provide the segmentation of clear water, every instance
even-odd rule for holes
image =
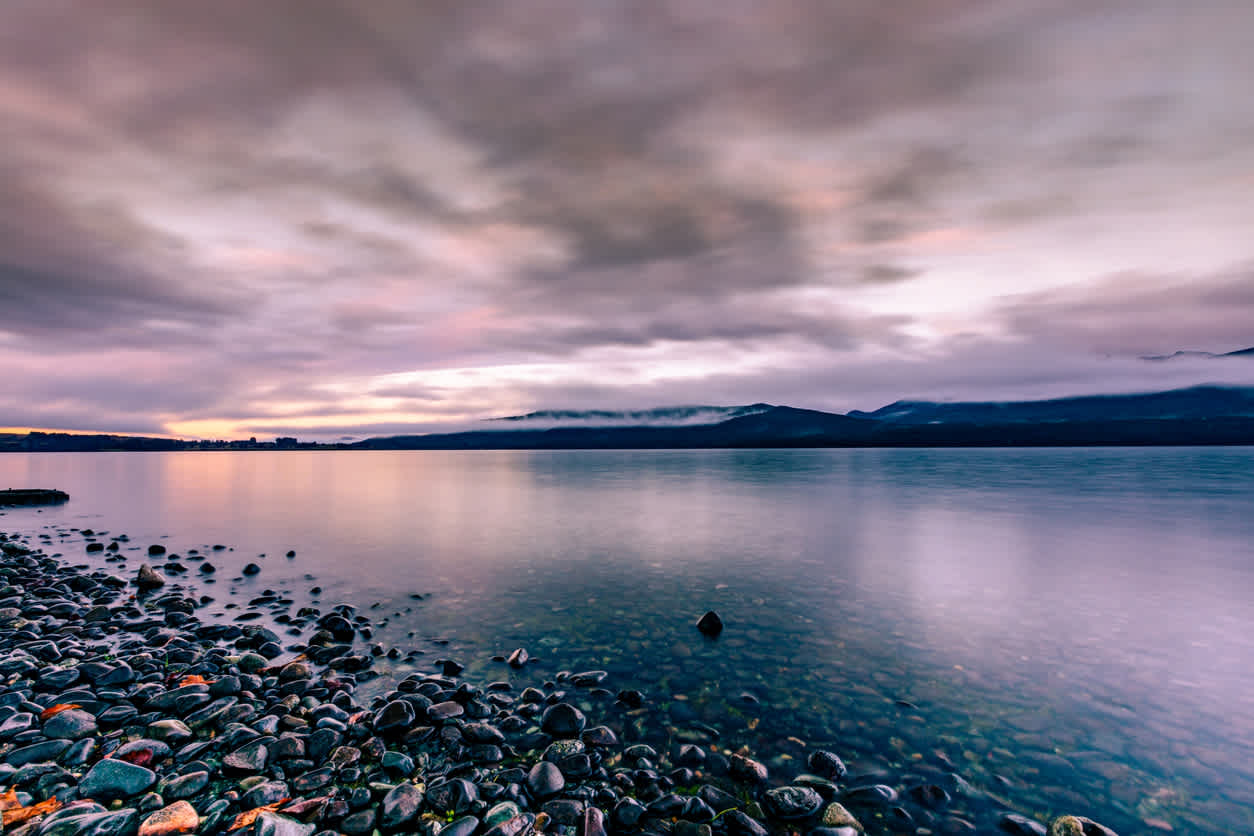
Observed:
[[[72,494],[65,507],[5,511],[0,530],[51,535],[53,547],[80,562],[94,562],[72,527],[127,533],[137,548],[159,541],[176,553],[220,543],[234,548],[209,557],[222,569],[212,590],[220,609],[232,588],[249,597],[264,588],[284,589],[302,605],[320,584],[322,605],[346,602],[387,623],[376,636],[386,643],[457,659],[483,681],[512,675],[489,657],[525,645],[541,660],[525,676],[594,668],[610,670],[609,688],[639,687],[669,709],[666,722],[703,721],[723,730],[722,743],[778,759],[801,755],[789,736],[830,745],[863,771],[957,770],[991,808],[1088,815],[1124,833],[1254,833],[1254,448],[1171,449],[450,452],[244,452],[0,455],[0,487],[56,487]],[[709,607],[720,611],[728,627],[717,643],[704,640],[693,623]],[[249,559],[263,564],[259,577],[232,580]]]

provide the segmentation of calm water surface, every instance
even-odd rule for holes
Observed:
[[[375,637],[433,659],[452,655],[483,681],[508,676],[490,657],[525,644],[541,661],[526,676],[546,677],[561,669],[606,668],[611,688],[640,687],[667,708],[668,722],[705,721],[779,765],[799,752],[787,737],[831,745],[861,771],[956,770],[991,805],[1041,816],[1065,811],[1089,815],[1122,833],[1254,833],[1254,448],[1173,449],[496,452],[244,452],[0,455],[0,487],[56,487],[73,497],[61,508],[11,510],[0,517],[0,530],[52,536],[51,547],[86,563],[82,539],[71,527],[128,534],[137,549],[160,540],[174,553],[219,544],[218,613],[232,588],[250,597],[265,588],[286,590],[302,605],[322,586],[321,606],[344,602],[387,622]],[[721,612],[728,627],[718,642],[704,641],[692,624],[707,607]],[[256,578],[231,580],[249,559],[264,565]]]

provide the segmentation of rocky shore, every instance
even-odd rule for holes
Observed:
[[[348,606],[297,609],[274,592],[257,598],[229,624],[200,618],[210,599],[188,581],[171,580],[184,566],[155,545],[140,570],[105,570],[45,554],[30,543],[0,534],[0,799],[5,833],[35,836],[154,836],[185,833],[290,836],[420,833],[426,836],[604,836],[626,834],[717,836],[1004,833],[1041,836],[1111,836],[1112,831],[1083,817],[1061,816],[1049,823],[992,805],[953,774],[854,774],[838,753],[795,739],[793,754],[769,757],[719,745],[720,730],[710,727],[666,728],[662,737],[644,732],[659,697],[612,687],[604,671],[561,672],[550,679],[523,686],[530,656],[523,647],[497,657],[502,678],[481,684],[465,681],[456,659],[435,660],[430,671],[386,682],[375,667],[400,652],[372,642],[371,621]],[[723,623],[706,615],[699,630],[716,636]],[[271,627],[255,622],[262,607],[270,609]],[[87,550],[118,552],[120,539]],[[199,554],[199,577],[211,575]]]

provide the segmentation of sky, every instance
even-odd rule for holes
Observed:
[[[526,0],[6,0],[0,35],[0,427],[220,438],[291,435],[310,440],[429,431],[537,409],[606,409],[766,401],[827,410],[874,409],[899,398],[1008,399],[1163,389],[1205,382],[1254,384],[1254,359],[1140,360],[1183,348],[1224,352],[1254,346],[1254,3],[1238,0]]]

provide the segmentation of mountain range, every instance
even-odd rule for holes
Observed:
[[[490,420],[469,431],[370,438],[356,443],[298,443],[293,437],[266,441],[186,441],[135,436],[40,433],[0,435],[0,452],[121,450],[258,449],[656,449],[681,448],[816,447],[1090,446],[1104,445],[1254,445],[1254,387],[1211,385],[1141,394],[1083,396],[1031,401],[971,402],[898,401],[870,412],[834,413],[763,403],[734,406],[690,406],[621,411],[548,410]]]
[[[1254,347],[1220,353],[1196,350],[1178,350],[1170,354],[1161,355],[1144,355],[1139,359],[1157,362],[1188,358],[1197,359],[1244,358],[1254,358]]]
[[[610,449],[750,447],[1002,446],[1254,444],[1254,387],[1202,386],[1156,393],[1073,397],[1035,401],[944,403],[902,400],[871,412],[833,413],[766,404],[731,407],[688,407],[629,413],[547,412],[503,420],[523,423],[540,414],[548,421],[565,418],[552,426],[474,430],[461,432],[367,439],[348,446],[367,449]],[[712,423],[695,424],[685,419],[703,414],[732,416]],[[648,418],[632,425],[623,422],[630,414]]]

